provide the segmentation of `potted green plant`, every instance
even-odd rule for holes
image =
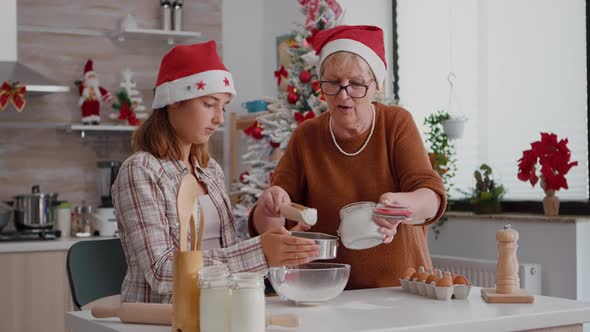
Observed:
[[[425,118],[424,123],[426,127],[425,137],[425,141],[427,145],[430,162],[434,170],[438,173],[442,180],[446,190],[447,200],[451,198],[451,190],[453,186],[451,179],[456,175],[456,154],[454,145],[444,130],[443,125],[444,121],[450,119],[450,115],[445,110],[440,110]],[[448,218],[444,216],[436,222],[432,224],[431,229],[433,230],[436,240],[440,232],[440,228],[445,224]],[[450,209],[450,204],[448,204],[446,209]]]
[[[471,193],[467,193],[470,197],[470,202],[474,207],[474,212],[477,214],[492,214],[501,213],[501,200],[505,192],[503,185],[499,185],[494,181],[492,168],[488,164],[483,164],[474,172],[474,176],[476,183]]]

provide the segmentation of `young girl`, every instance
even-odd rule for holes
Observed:
[[[225,108],[235,94],[233,78],[219,58],[214,40],[200,44],[176,46],[163,57],[157,81],[152,114],[134,134],[134,154],[123,163],[112,189],[112,193],[121,241],[126,257],[128,267],[121,291],[121,302],[149,302],[170,303],[172,298],[173,264],[173,254],[179,243],[178,218],[176,207],[176,196],[182,178],[189,174],[197,179],[199,186],[199,202],[203,209],[205,220],[203,253],[205,264],[222,263],[228,264],[231,272],[263,270],[270,266],[290,266],[307,262],[317,255],[319,248],[312,240],[294,237],[284,228],[278,228],[240,243],[233,220],[230,201],[225,192],[225,183],[223,171],[217,162],[210,158],[207,148],[208,139],[224,121]]]

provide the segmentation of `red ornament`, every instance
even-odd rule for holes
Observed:
[[[304,113],[300,112],[295,113],[294,116],[295,120],[300,124],[306,120],[312,119],[316,117],[315,116],[314,112],[310,111],[308,111]]]
[[[249,182],[248,181],[245,177],[249,175],[249,172],[245,171],[246,172],[241,173],[239,177],[240,182],[245,183]]]
[[[275,141],[270,141],[270,145],[274,148],[276,148],[280,146],[280,143],[274,142]]]
[[[251,126],[243,130],[245,134],[258,140],[263,138],[264,136],[262,132],[263,132],[263,130],[259,122],[255,121]]]
[[[306,70],[305,70],[301,72],[300,71],[299,78],[302,83],[307,83],[311,81],[312,75],[310,71]]]
[[[289,93],[287,99],[290,104],[295,104],[299,99],[300,98],[298,94],[296,93]]]

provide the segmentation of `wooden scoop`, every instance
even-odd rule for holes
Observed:
[[[172,325],[172,304],[142,303],[120,303],[120,305],[96,305],[91,310],[92,316],[96,318],[103,318],[118,317],[124,323],[146,324],[167,325]],[[298,327],[300,324],[299,316],[292,314],[273,314],[266,311],[265,320],[265,326],[278,326],[292,328]]]
[[[187,251],[187,232],[197,197],[198,186],[196,178],[191,175],[185,175],[180,184],[177,195],[177,212],[179,220],[179,251]]]
[[[194,213],[191,217],[190,223],[191,233],[191,250],[202,251],[202,241],[204,229],[204,218],[203,209],[199,207],[199,219],[198,234],[196,228],[196,223]]]
[[[280,206],[280,213],[284,218],[295,221],[304,223],[311,226],[315,225],[317,221],[317,210],[315,209],[306,207],[299,204],[293,203],[285,203]]]

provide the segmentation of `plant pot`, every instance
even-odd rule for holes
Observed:
[[[456,118],[454,119],[452,118],[447,120],[443,120],[441,123],[443,127],[443,129],[445,133],[449,139],[455,139],[460,138],[463,136],[464,130],[464,124],[466,120],[462,118]]]
[[[502,212],[501,206],[501,202],[498,200],[479,200],[481,201],[477,201],[474,205],[474,212],[477,214],[497,214]]]
[[[545,199],[544,197],[543,202],[544,214],[547,216],[555,216],[559,215],[559,207],[560,203],[559,198],[555,195],[555,191],[553,190],[548,190],[547,189]]]

